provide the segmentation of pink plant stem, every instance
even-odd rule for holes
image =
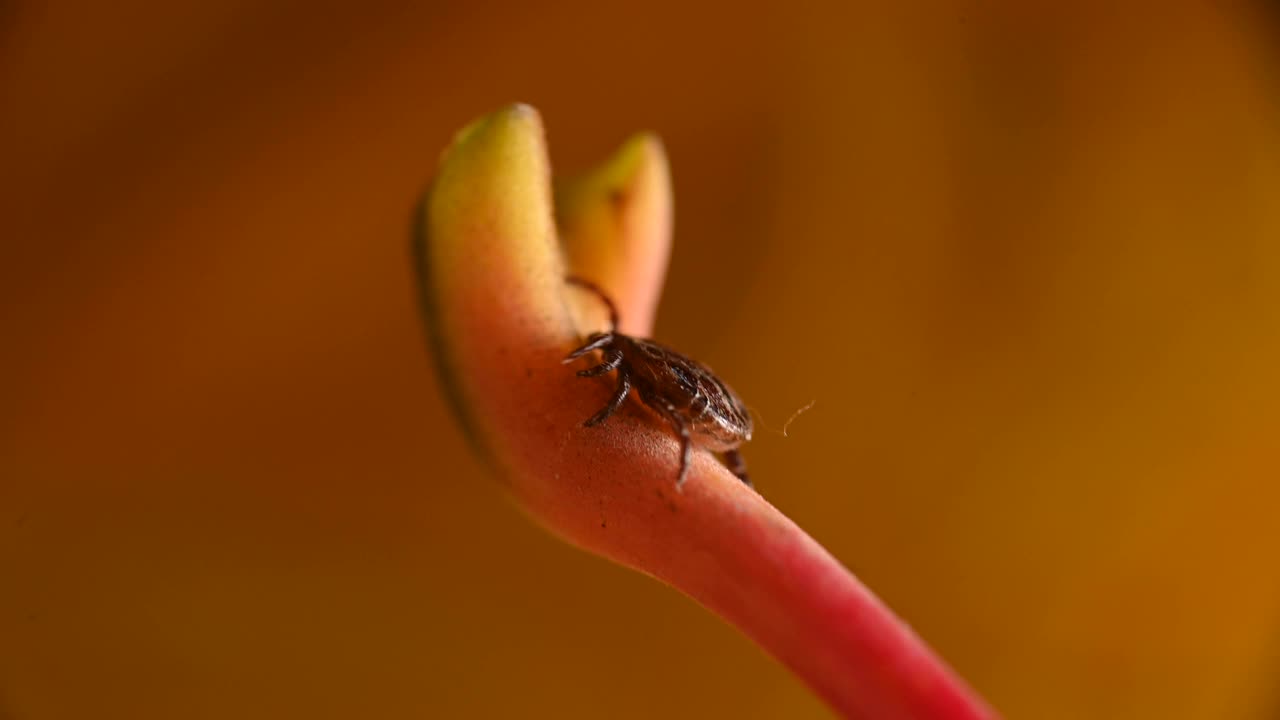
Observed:
[[[788,666],[846,718],[993,718],[996,714],[901,621],[881,601],[800,528],[770,507],[766,512],[745,513],[711,534],[737,546],[722,554],[719,577],[685,577],[672,582],[741,629]]]
[[[582,479],[571,494],[610,498],[610,502],[583,507],[561,501],[560,492],[518,494],[550,527],[571,542],[659,578],[687,594],[741,630],[796,673],[845,718],[993,719],[998,715],[867,588],[818,543],[754,491],[749,490],[711,457],[698,458],[682,491],[673,490],[670,466],[650,482],[643,475],[612,480],[600,472],[578,473],[579,468],[563,467],[564,478]],[[673,442],[659,453],[675,453]]]

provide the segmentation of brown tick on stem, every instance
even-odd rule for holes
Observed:
[[[677,477],[677,487],[682,485],[687,475],[693,444],[722,454],[726,465],[742,482],[751,486],[744,461],[737,448],[752,437],[753,423],[745,406],[735,393],[706,366],[660,344],[617,332],[618,314],[612,299],[592,282],[576,277],[568,277],[565,282],[587,289],[597,295],[609,311],[610,327],[608,331],[590,334],[584,344],[564,358],[566,364],[598,349],[602,354],[602,363],[576,373],[583,377],[594,377],[616,370],[617,386],[608,404],[583,424],[589,427],[600,424],[615,412],[634,389],[642,402],[670,423],[681,443],[680,465]]]

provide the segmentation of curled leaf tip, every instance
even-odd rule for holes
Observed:
[[[421,304],[442,385],[472,444],[491,460],[495,459],[491,440],[495,435],[483,408],[482,385],[471,381],[488,367],[498,374],[492,381],[501,383],[512,367],[499,361],[504,357],[517,358],[534,346],[546,351],[573,335],[560,296],[562,271],[551,213],[550,176],[541,119],[530,106],[516,104],[479,119],[460,131],[443,155],[435,178],[418,207],[413,244],[419,282]]]
[[[670,254],[672,227],[672,192],[667,157],[662,143],[655,134],[646,132],[633,135],[610,157],[593,170],[556,182],[556,215],[567,263],[573,275],[589,278],[618,298],[626,298],[628,312],[622,315],[620,329],[627,334],[642,336],[651,333]]]

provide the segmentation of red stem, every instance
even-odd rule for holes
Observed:
[[[736,540],[745,543],[729,556],[739,561],[721,566],[722,580],[729,579],[733,584],[717,583],[698,589],[696,598],[735,624],[787,665],[844,716],[854,718],[922,718],[971,719],[996,717],[995,713],[887,607],[815,541],[775,510],[771,513],[778,524],[743,523],[740,516]]]

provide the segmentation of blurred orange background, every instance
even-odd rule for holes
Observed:
[[[974,1],[920,6],[792,3],[769,11],[691,3],[282,3],[127,1],[107,4],[7,3],[0,11],[0,328],[0,718],[828,717],[828,711],[773,661],[708,613],[664,586],[562,546],[526,521],[481,471],[441,401],[416,311],[406,236],[410,210],[454,130],[514,99],[541,109],[559,173],[590,166],[636,129],[664,137],[676,184],[676,244],[656,336],[717,368],[775,430],[811,400],[786,437],[763,430],[746,452],[760,490],[844,560],[1009,718],[1275,718],[1280,668],[1280,380],[1279,25],[1252,5],[1177,3],[1148,7]]]

